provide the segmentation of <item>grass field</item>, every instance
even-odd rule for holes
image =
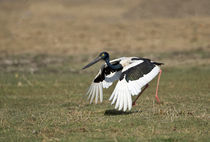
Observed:
[[[1,0],[0,5],[0,129],[0,141],[5,142],[12,141],[40,141],[44,142],[53,141],[112,141],[117,142],[126,141],[174,142],[187,141],[209,141],[210,99],[210,20],[207,5],[208,1],[198,3],[194,0],[190,0],[191,6],[197,10],[194,15],[190,15],[191,9],[179,8],[179,12],[176,16],[175,12],[167,13],[171,6],[163,8],[159,7],[155,8],[144,0],[123,1],[117,0],[109,1],[85,0],[64,0],[60,2],[54,0],[50,1],[27,1],[21,0],[11,1]],[[80,69],[103,50],[110,52],[112,59],[122,56],[132,56],[147,57],[166,64],[162,67],[163,73],[160,81],[159,94],[161,105],[155,102],[155,97],[156,78],[151,82],[149,87],[140,98],[130,112],[125,113],[114,110],[108,99],[113,90],[114,86],[104,90],[104,103],[90,105],[85,94],[92,80],[100,67],[100,63],[85,71]],[[180,0],[176,0],[175,6],[179,7]],[[141,15],[142,10],[142,5],[147,7]],[[151,4],[158,1],[151,0]],[[204,8],[199,10],[199,5]],[[155,15],[150,15],[155,11]]]
[[[0,86],[1,90],[0,99],[0,140],[3,141],[170,141],[209,141],[209,99],[210,77],[209,75],[210,69],[209,65],[201,65],[197,66],[193,65],[184,65],[173,67],[164,66],[160,86],[159,95],[161,100],[161,104],[156,104],[154,95],[155,91],[156,79],[151,83],[149,88],[138,101],[136,106],[129,112],[124,113],[115,111],[108,100],[113,88],[106,90],[105,91],[103,104],[89,105],[84,95],[91,81],[95,74],[94,68],[85,72],[81,71],[77,72],[70,69],[71,62],[69,58],[64,59],[62,63],[57,64],[54,62],[46,64],[40,62],[54,57],[41,56],[32,58],[39,64],[39,69],[34,73],[27,70],[27,65],[15,64],[9,66],[5,66],[1,71],[0,78]],[[13,61],[20,61],[20,57],[13,57]],[[18,71],[13,71],[14,67]]]

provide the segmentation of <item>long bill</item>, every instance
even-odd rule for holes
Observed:
[[[81,69],[85,69],[91,66],[101,60],[101,57],[100,56],[98,57],[88,64]]]

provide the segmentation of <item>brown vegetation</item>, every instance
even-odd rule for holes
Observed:
[[[56,1],[6,1],[2,0],[0,3],[0,26],[1,30],[0,37],[0,50],[1,54],[8,55],[28,53],[61,54],[71,55],[84,54],[95,54],[103,50],[121,54],[125,53],[130,54],[149,53],[179,51],[183,51],[200,48],[205,50],[209,50],[210,25],[209,12],[210,11],[207,7],[207,1],[186,1],[182,2],[178,0],[169,3],[167,0],[134,1],[101,1],[91,0],[87,1],[83,0],[76,1],[72,0]],[[197,14],[188,16],[189,11],[193,10],[195,7]],[[191,7],[187,4],[191,2]]]

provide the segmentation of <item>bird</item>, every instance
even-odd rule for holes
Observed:
[[[149,85],[148,83],[154,79],[158,75],[157,83],[156,92],[155,96],[158,103],[160,102],[158,95],[159,82],[161,75],[162,71],[159,67],[165,63],[156,62],[146,58],[136,57],[121,57],[110,61],[109,53],[105,52],[101,52],[94,60],[82,68],[83,70],[93,65],[101,60],[106,61],[100,68],[98,73],[93,80],[86,94],[88,96],[87,99],[90,100],[90,104],[95,100],[95,104],[103,101],[103,88],[108,88],[114,83],[112,82],[118,81],[109,99],[112,105],[115,104],[115,109],[118,109],[120,111],[130,111],[133,105],[135,105],[137,100],[141,95],[148,87]],[[132,96],[137,96],[133,102],[132,101]]]

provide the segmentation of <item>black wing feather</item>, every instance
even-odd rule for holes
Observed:
[[[101,69],[101,73],[94,79],[94,82],[97,83],[101,82],[106,78],[104,77],[112,73],[113,72],[118,71],[120,70],[114,70],[108,66],[106,65],[102,65]],[[116,65],[119,64],[120,60],[116,61],[111,62],[112,65]]]
[[[135,80],[137,80],[150,72],[155,66],[156,65],[152,63],[149,59],[141,58],[136,58],[133,60],[143,60],[143,62],[137,65],[130,68],[122,73],[120,79],[121,81],[125,76],[125,78],[128,83],[129,79],[130,81]]]

